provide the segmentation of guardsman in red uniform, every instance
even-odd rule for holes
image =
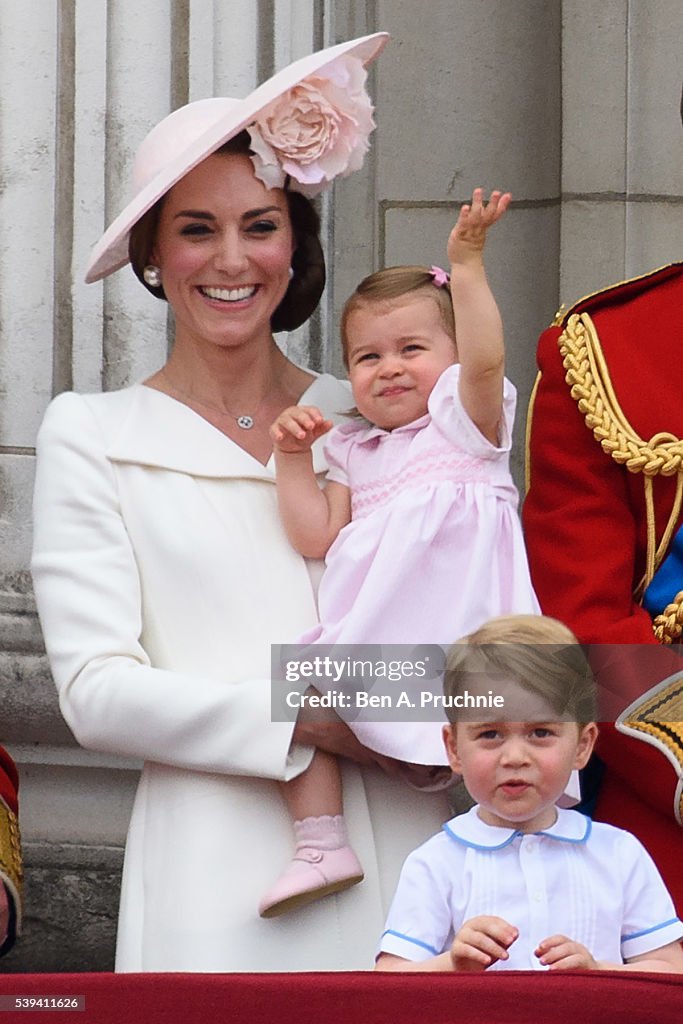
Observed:
[[[538,352],[539,375],[530,407],[528,429],[528,491],[523,516],[533,582],[544,612],[565,622],[584,643],[603,645],[594,654],[602,691],[604,723],[599,751],[606,768],[597,798],[595,817],[635,832],[657,862],[681,914],[683,902],[683,647],[676,646],[683,618],[683,478],[683,264],[673,264],[582,299],[541,335]]]
[[[17,815],[18,811],[17,793],[18,789],[18,778],[15,766],[8,753],[0,745],[0,956],[8,951],[20,929],[21,918],[22,864],[20,839]]]

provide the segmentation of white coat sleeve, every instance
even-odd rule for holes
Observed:
[[[153,667],[140,642],[142,627],[140,582],[134,554],[120,510],[114,472],[106,455],[103,434],[85,401],[76,394],[64,394],[51,403],[39,432],[34,507],[34,542],[32,568],[37,605],[51,667],[59,693],[61,711],[78,741],[86,748],[203,771],[284,779],[297,775],[309,764],[312,749],[292,744],[293,722],[271,722],[271,679],[223,681]]]

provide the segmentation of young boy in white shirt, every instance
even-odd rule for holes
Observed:
[[[493,620],[450,649],[444,683],[449,724],[444,727],[444,739],[452,769],[461,774],[476,806],[446,823],[442,831],[413,852],[405,862],[381,940],[375,969],[387,971],[478,971],[502,969],[602,969],[683,972],[683,925],[653,861],[632,834],[556,806],[573,769],[585,767],[597,738],[595,684],[581,647],[572,633],[557,621],[541,616],[508,616]],[[505,710],[462,709],[466,697],[493,691],[504,697]]]

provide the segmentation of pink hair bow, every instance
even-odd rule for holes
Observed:
[[[433,278],[435,286],[440,287],[447,287],[450,282],[450,275],[444,270],[436,265],[432,265],[429,271]]]

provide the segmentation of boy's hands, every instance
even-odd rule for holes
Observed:
[[[289,454],[299,454],[310,450],[315,440],[327,433],[333,426],[332,421],[325,419],[317,407],[309,406],[292,406],[284,410],[271,426],[269,432],[275,450]]]
[[[552,970],[585,970],[598,969],[599,965],[588,950],[582,945],[562,935],[554,935],[540,942],[535,952],[541,963],[547,966]]]
[[[485,970],[498,960],[507,960],[509,955],[507,950],[518,937],[518,929],[498,916],[481,915],[467,920],[455,936],[450,953],[453,970],[463,972],[476,972]]]
[[[485,970],[498,960],[507,960],[509,956],[507,950],[518,937],[519,930],[500,917],[482,915],[470,919],[464,923],[454,939],[450,953],[453,970],[463,972],[476,972]],[[554,935],[543,940],[534,951],[541,964],[553,970],[592,970],[600,967],[586,947],[562,935]]]
[[[512,198],[509,192],[492,191],[489,201],[485,204],[483,188],[476,188],[473,192],[471,204],[465,204],[461,207],[457,222],[449,237],[447,245],[447,254],[451,266],[473,262],[479,262],[489,228],[501,218],[509,207]]]

